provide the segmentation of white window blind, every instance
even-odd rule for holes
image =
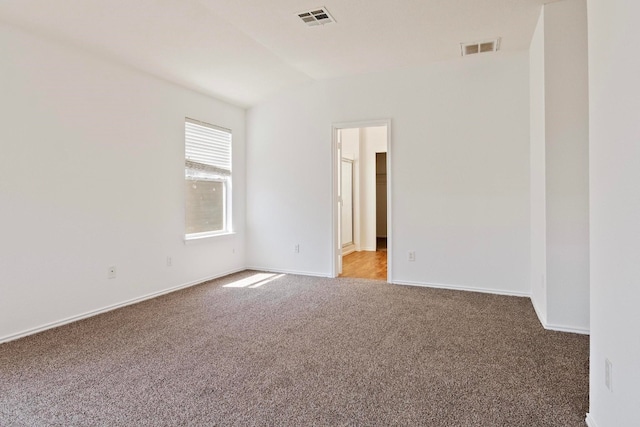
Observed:
[[[231,153],[232,136],[231,131],[190,119],[185,119],[185,185],[186,207],[186,237],[198,237],[230,231],[230,219]]]
[[[207,170],[225,175],[231,175],[231,132],[226,130],[202,123],[187,119],[185,123],[185,152],[186,166],[199,170]]]

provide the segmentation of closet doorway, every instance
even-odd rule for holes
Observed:
[[[391,276],[389,266],[391,232],[390,221],[389,144],[390,126],[389,121],[334,125],[334,193],[336,194],[334,206],[334,276],[362,278],[390,281]]]

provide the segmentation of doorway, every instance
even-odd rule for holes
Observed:
[[[389,260],[391,253],[391,236],[390,157],[390,121],[378,121],[337,124],[333,126],[334,164],[333,242],[333,276],[365,278],[390,281],[392,277]]]

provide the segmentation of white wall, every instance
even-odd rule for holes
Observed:
[[[546,279],[546,206],[545,147],[545,104],[545,38],[544,10],[543,6],[532,40],[529,51],[530,69],[530,177],[531,194],[530,209],[531,233],[531,298],[542,323],[547,324],[547,296],[545,283]]]
[[[547,249],[547,324],[565,328],[589,331],[589,253],[588,122],[588,61],[586,0],[566,0],[545,5],[545,46],[546,154],[545,163],[546,171]]]
[[[244,111],[99,58],[76,48],[59,45],[5,26],[0,26],[0,202],[0,340],[5,340],[47,324],[244,267],[245,153],[245,130]],[[184,244],[184,116],[226,127],[233,131],[233,193],[235,235]],[[107,280],[107,267],[117,265],[117,279]],[[166,256],[172,256],[172,267],[166,265]]]
[[[399,70],[320,82],[283,93],[248,111],[247,192],[248,263],[250,267],[331,275],[332,233],[331,123],[390,118],[392,130],[393,255],[392,262],[395,282],[440,285],[529,295],[529,148],[528,53],[515,54],[491,54],[435,64],[425,68]],[[416,251],[417,262],[408,262],[406,253],[411,250]],[[300,254],[291,250],[296,243],[300,244]]]
[[[567,0],[544,5],[530,48],[531,216],[531,279],[532,299],[542,322],[547,328],[585,332],[589,332],[589,313],[588,142],[588,99],[587,20],[585,0]]]
[[[638,425],[640,402],[640,336],[637,329],[640,324],[640,184],[640,79],[640,58],[633,53],[640,37],[640,28],[637,21],[640,14],[640,2],[624,0],[589,0],[589,80],[590,102],[590,166],[591,312],[590,427],[610,427]],[[604,382],[605,357],[613,363],[613,390],[606,389]]]

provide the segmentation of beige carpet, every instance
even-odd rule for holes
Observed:
[[[256,273],[244,272],[0,346],[0,426],[214,426],[282,425],[533,426],[582,426],[588,407],[588,336],[546,331],[540,326],[529,299],[472,293],[390,285],[383,282],[353,279],[328,279],[286,275],[257,287],[223,287]]]

